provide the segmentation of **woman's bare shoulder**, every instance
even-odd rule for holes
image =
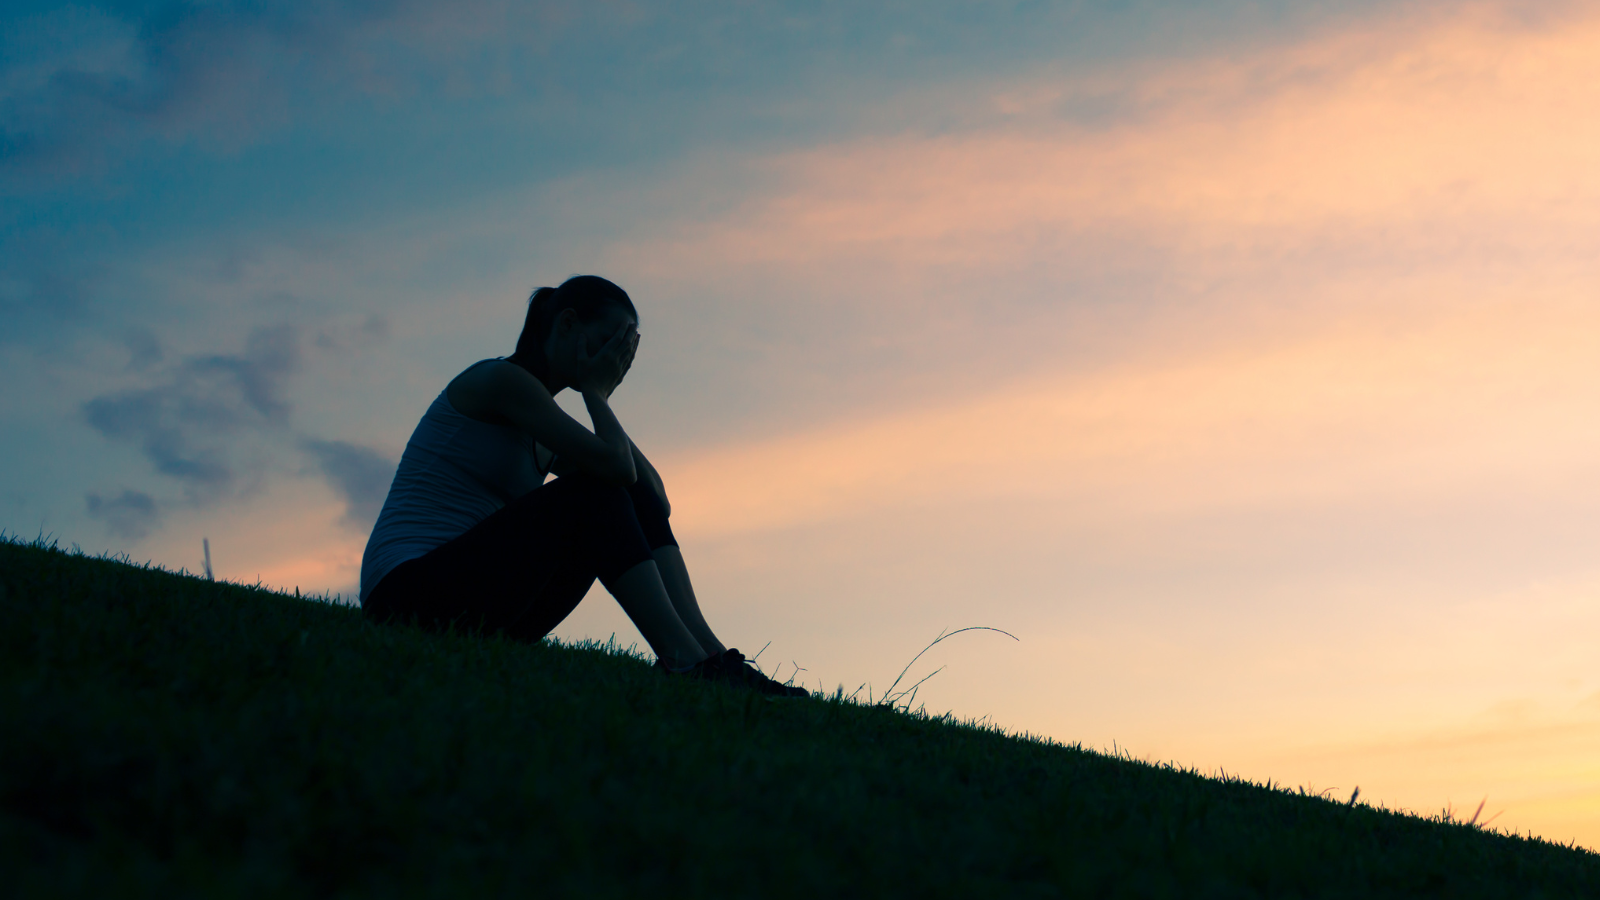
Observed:
[[[504,359],[489,359],[473,364],[453,378],[446,388],[447,399],[456,410],[467,417],[497,424],[507,424],[506,418],[498,410],[508,392],[526,390],[538,385],[537,380],[519,366]]]

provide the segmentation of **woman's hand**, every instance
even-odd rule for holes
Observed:
[[[581,373],[579,383],[573,386],[583,393],[597,393],[603,397],[608,398],[625,376],[633,361],[639,341],[639,335],[633,323],[627,322],[608,338],[595,354],[589,354],[586,345],[578,347],[576,360]]]

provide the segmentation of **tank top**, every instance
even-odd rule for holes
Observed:
[[[462,534],[512,500],[541,485],[555,455],[518,429],[472,419],[455,410],[444,390],[433,401],[409,439],[363,555],[359,596],[363,605],[375,584],[401,563],[423,555]],[[481,360],[475,367],[494,360]]]

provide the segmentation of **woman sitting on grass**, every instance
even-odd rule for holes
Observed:
[[[535,290],[513,355],[477,362],[455,377],[429,407],[408,443],[362,559],[361,590],[362,611],[378,621],[402,620],[437,629],[452,626],[501,633],[518,640],[539,641],[575,608],[597,577],[638,627],[666,672],[741,684],[772,695],[805,696],[805,690],[774,682],[716,637],[699,610],[686,566],[668,523],[669,505],[660,476],[626,434],[607,402],[631,366],[639,341],[637,313],[628,295],[614,283],[596,276],[575,276],[558,287]],[[581,393],[594,425],[593,433],[563,411],[552,398],[569,387]]]

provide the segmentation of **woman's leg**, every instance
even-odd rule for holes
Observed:
[[[712,656],[720,654],[727,649],[713,632],[700,611],[680,548],[673,544],[654,548],[652,555],[672,604],[678,616],[703,649]]]
[[[676,613],[639,524],[631,501],[623,489],[583,475],[569,475],[520,497],[456,539],[391,571],[368,596],[368,613],[376,618],[409,618],[426,627],[456,626],[504,633],[516,639],[538,641],[569,614],[598,576],[627,612],[657,655],[673,666],[691,665],[707,656]]]
[[[679,669],[689,666],[723,650],[719,644],[714,650],[701,643],[679,615],[664,583],[655,560],[648,560],[634,566],[607,587],[657,655],[668,668]]]
[[[672,605],[678,617],[705,651],[712,655],[720,655],[726,648],[713,632],[700,611],[681,551],[670,528],[666,510],[661,501],[641,479],[627,490],[633,502],[635,513]]]

